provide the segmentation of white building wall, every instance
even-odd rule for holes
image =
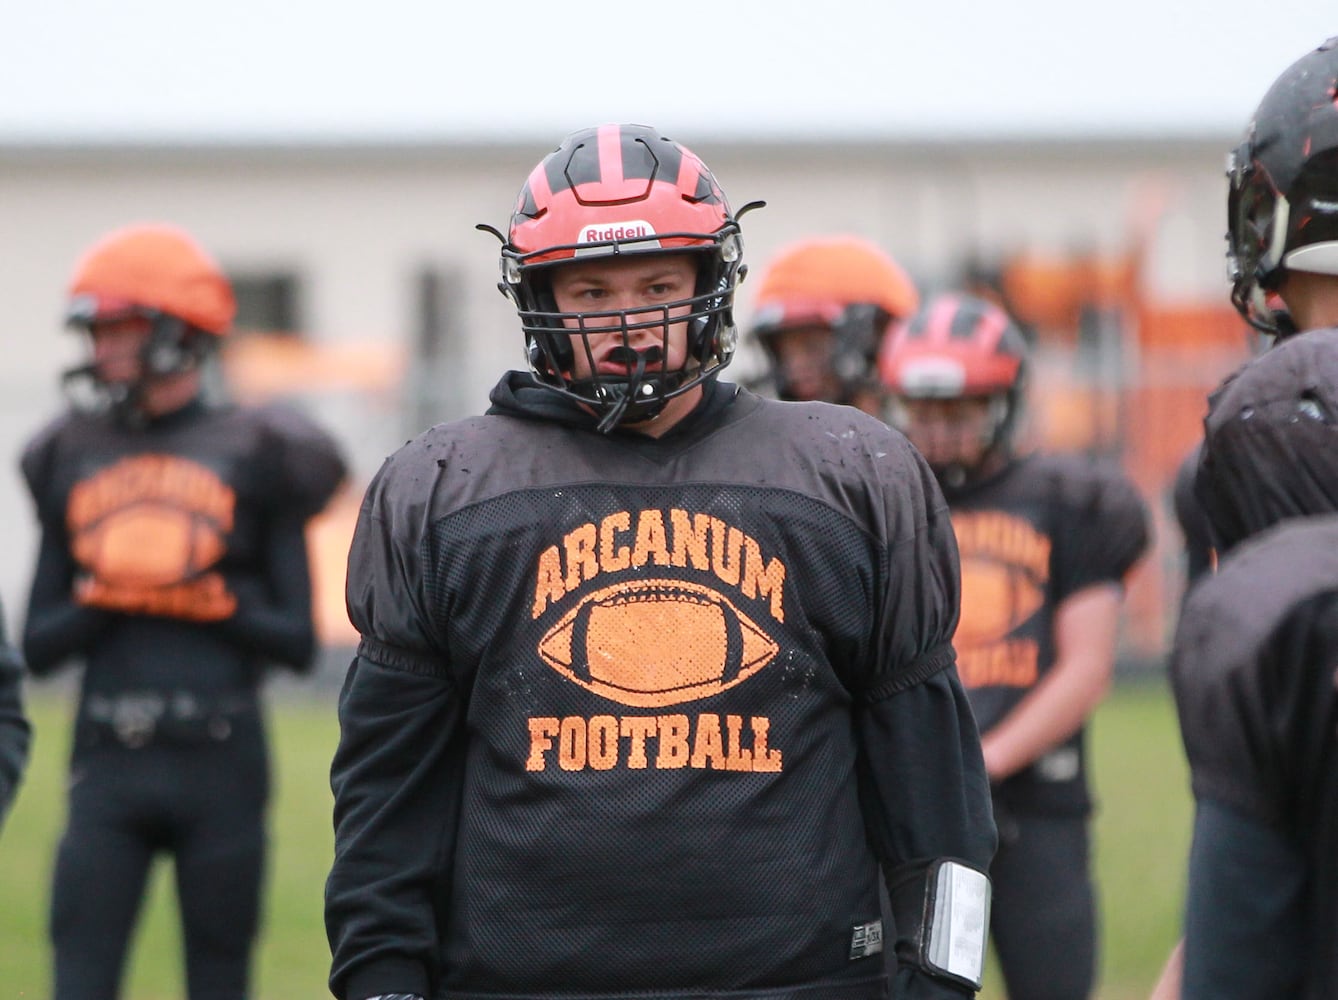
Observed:
[[[497,291],[497,243],[474,224],[504,226],[526,172],[552,145],[553,136],[522,145],[457,148],[48,149],[0,148],[0,301],[4,305],[3,362],[0,366],[0,543],[10,557],[0,563],[0,592],[11,628],[20,621],[37,537],[16,464],[23,441],[60,406],[56,373],[79,358],[79,341],[60,329],[65,282],[78,255],[102,233],[129,222],[153,219],[176,222],[194,233],[231,271],[292,270],[302,278],[307,334],[317,342],[411,344],[417,327],[415,275],[426,266],[451,272],[461,292],[453,310],[464,332],[439,409],[442,419],[480,410],[499,372],[522,361],[514,313]],[[714,170],[736,209],[748,200],[765,199],[769,206],[745,218],[746,257],[757,270],[782,243],[823,232],[853,231],[881,243],[925,285],[948,284],[967,253],[997,254],[1023,249],[1055,255],[1078,249],[1115,253],[1125,247],[1140,207],[1157,190],[1165,200],[1148,254],[1157,267],[1150,286],[1164,298],[1213,299],[1224,296],[1222,153],[1229,139],[1173,143],[1142,140],[1127,142],[911,146],[693,145]],[[364,412],[333,406],[326,414],[350,445],[358,476],[366,477],[408,433],[391,412],[369,422]],[[739,302],[746,322],[751,290],[746,281]],[[743,353],[740,368],[756,367],[755,355]]]

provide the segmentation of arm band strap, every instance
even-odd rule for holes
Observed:
[[[938,858],[927,863],[902,866],[889,877],[889,894],[898,937],[896,951],[900,960],[920,969],[931,976],[976,991],[980,990],[988,934],[991,888],[988,876],[972,865],[952,858]]]

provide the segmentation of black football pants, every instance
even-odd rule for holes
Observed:
[[[188,991],[191,1000],[237,1000],[247,996],[252,946],[257,932],[265,848],[264,815],[268,792],[268,761],[258,718],[236,727],[227,741],[181,745],[158,743],[132,748],[113,743],[76,749],[72,764],[67,824],[57,855],[49,929],[55,950],[55,1000],[111,1000],[118,996],[128,946],[142,902],[150,863],[157,852],[172,854],[183,931]]]
[[[990,868],[993,891],[991,915],[991,948],[1004,977],[1009,1000],[1087,1000],[1094,987],[1096,955],[1096,911],[1095,894],[1089,868],[1090,851],[1088,819],[1083,817],[1023,815],[1000,810],[995,806],[1000,845]]]

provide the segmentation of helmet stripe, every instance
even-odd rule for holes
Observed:
[[[979,343],[982,348],[993,351],[998,347],[1003,335],[1009,324],[1009,319],[1001,310],[993,309],[986,309],[976,316],[974,337]]]
[[[599,181],[606,188],[620,189],[625,176],[623,141],[622,129],[617,125],[603,125],[597,129],[598,153],[598,160],[600,174]]]
[[[545,164],[540,164],[532,172],[522,192],[522,200],[519,210],[521,214],[532,218],[539,214],[539,205],[547,206],[551,201],[552,190],[551,179],[545,168]]]
[[[694,201],[700,201],[711,195],[709,176],[695,155],[685,150],[678,163],[674,176],[676,186],[680,192],[691,192],[691,196]]]
[[[932,306],[926,318],[925,327],[925,339],[938,343],[946,343],[953,338],[953,322],[959,311],[960,302],[956,296],[947,295],[940,298]]]

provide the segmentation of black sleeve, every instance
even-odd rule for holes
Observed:
[[[450,875],[463,766],[461,701],[440,667],[417,654],[364,639],[348,674],[339,702],[340,740],[330,773],[334,800],[335,855],[325,892],[325,921],[333,959],[329,985],[335,996],[349,1000],[389,993],[432,995],[437,975],[437,915],[433,903]]]
[[[315,641],[312,615],[310,572],[303,513],[273,518],[267,528],[262,560],[263,572],[258,575],[229,575],[229,585],[237,600],[237,608],[232,617],[214,626],[234,644],[300,672],[310,670],[314,659]]]
[[[438,975],[436,947],[439,935],[433,901],[446,893],[441,881],[450,877],[462,779],[465,705],[451,677],[446,649],[429,622],[428,571],[422,540],[425,517],[413,470],[398,478],[393,459],[373,481],[364,500],[349,556],[347,595],[350,618],[363,637],[343,688],[339,709],[341,736],[330,774],[334,795],[335,857],[326,890],[326,926],[333,957],[329,987],[336,996],[350,1000],[386,993],[431,994]]]
[[[950,667],[919,684],[892,697],[860,707],[857,713],[857,737],[863,753],[860,762],[860,791],[871,842],[882,865],[886,882],[905,864],[922,864],[941,857],[959,858],[987,872],[997,844],[988,783],[977,731],[965,692]],[[898,974],[898,998],[960,997],[964,991],[903,964]],[[908,942],[901,941],[896,951],[904,956]]]
[[[1076,466],[1063,472],[1058,492],[1063,526],[1056,532],[1054,557],[1056,596],[1060,600],[1089,586],[1104,583],[1120,584],[1150,544],[1150,519],[1146,504],[1131,480],[1113,465],[1095,462]]]
[[[1200,799],[1196,804],[1186,900],[1184,965],[1181,994],[1187,1000],[1222,997],[1265,998],[1300,996],[1306,934],[1304,914],[1306,866],[1304,857],[1278,830],[1212,799]]]
[[[17,793],[21,777],[28,759],[31,739],[31,728],[24,712],[21,689],[23,670],[22,661],[17,651],[9,642],[4,630],[3,613],[0,611],[0,822],[2,822]]]
[[[956,540],[948,508],[936,481],[924,460],[906,443],[903,461],[887,493],[889,541],[880,559],[871,647],[866,670],[856,676],[855,687],[877,700],[917,684],[956,661],[951,642],[960,614],[960,567]]]
[[[63,526],[43,523],[38,558],[31,586],[22,642],[24,656],[32,673],[39,676],[51,673],[70,659],[84,652],[113,619],[115,613],[76,604],[72,590],[75,568]]]
[[[339,445],[322,427],[291,407],[275,404],[260,409],[259,414],[268,435],[266,452],[273,463],[276,496],[286,511],[290,511],[305,519],[313,516],[323,509],[346,478],[347,466]]]
[[[20,470],[34,502],[41,533],[38,557],[31,584],[22,640],[23,655],[34,676],[48,674],[87,649],[92,641],[112,620],[112,612],[76,604],[73,595],[75,569],[64,521],[64,510],[54,495],[51,482],[66,421],[60,418],[48,425],[27,444],[20,459]]]
[[[1214,545],[1210,524],[1205,511],[1194,493],[1194,481],[1202,448],[1201,442],[1185,458],[1177,470],[1172,489],[1172,500],[1175,516],[1183,537],[1185,549],[1185,572],[1187,584],[1191,584],[1211,568]]]
[[[1261,823],[1280,828],[1288,822],[1289,797],[1297,786],[1305,753],[1298,749],[1317,724],[1314,716],[1332,702],[1332,678],[1323,665],[1332,662],[1333,645],[1325,624],[1333,619],[1332,596],[1324,594],[1298,602],[1277,618],[1251,623],[1251,612],[1266,605],[1240,588],[1268,586],[1255,579],[1245,580],[1236,563],[1228,561],[1223,570],[1196,588],[1195,596],[1217,600],[1196,600],[1188,604],[1180,622],[1171,662],[1178,716],[1195,797],[1219,802]],[[1230,642],[1221,641],[1222,619],[1229,616],[1235,629]],[[1203,632],[1214,642],[1208,645],[1197,638]]]
[[[957,624],[960,596],[958,556],[947,507],[930,472],[916,455],[916,475],[901,482],[917,482],[919,488],[899,500],[917,505],[914,532],[895,541],[889,553],[876,650],[875,684],[858,696],[855,717],[860,795],[870,841],[888,879],[903,866],[952,856],[987,871],[997,843],[989,789],[974,718],[954,667],[955,657],[950,638]],[[904,966],[898,974],[899,997],[960,997],[963,990]]]

